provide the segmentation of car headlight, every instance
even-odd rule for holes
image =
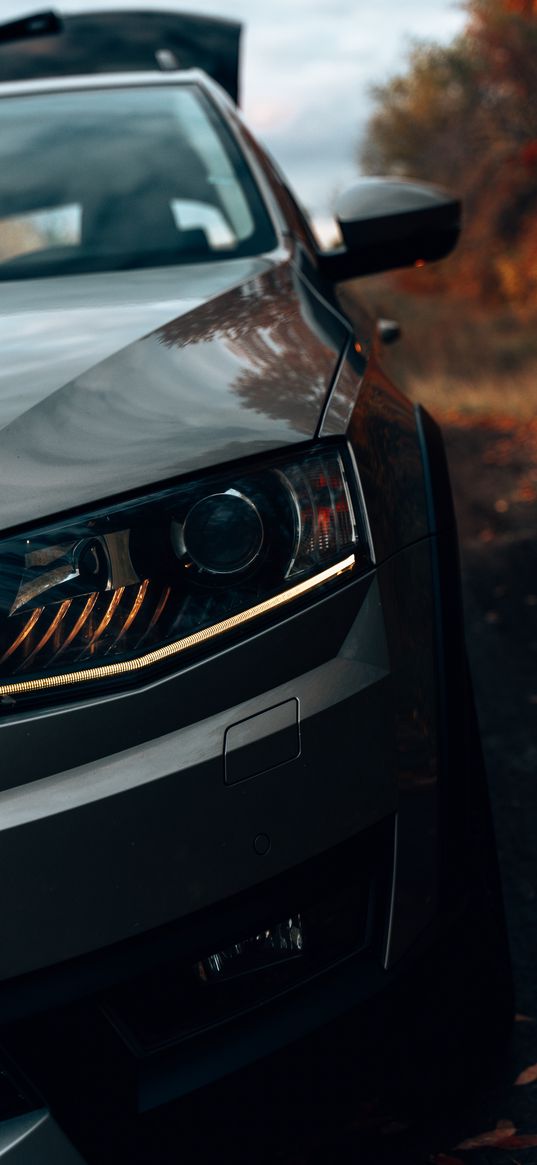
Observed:
[[[345,446],[329,445],[249,470],[240,469],[198,479],[128,502],[0,541],[0,698],[10,711],[14,697],[36,697],[62,689],[76,691],[82,685],[133,676],[272,613],[368,561],[366,542],[360,536],[345,467]]]

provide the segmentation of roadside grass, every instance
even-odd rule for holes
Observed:
[[[460,420],[477,421],[488,417],[501,421],[526,422],[531,423],[537,421],[537,362],[523,373],[508,375],[491,374],[484,380],[472,378],[462,379],[446,373],[438,373],[420,377],[407,377],[405,390],[412,400],[420,403],[432,413],[447,423]]]
[[[441,419],[448,413],[465,418],[510,417],[518,423],[535,421],[537,417],[537,319],[534,313],[515,312],[507,307],[493,309],[478,305],[466,298],[419,292],[419,271],[397,276],[376,276],[339,286],[339,294],[343,308],[351,317],[359,302],[365,303],[372,315],[398,320],[402,330],[401,340],[382,350],[382,364],[388,374],[412,399],[420,402]]]

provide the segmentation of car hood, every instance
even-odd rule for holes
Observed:
[[[181,474],[313,438],[347,333],[344,323],[304,284],[290,262],[256,258],[194,267],[70,277],[0,285],[0,526],[4,530],[172,479]]]

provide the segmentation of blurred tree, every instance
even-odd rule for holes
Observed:
[[[463,34],[450,45],[419,44],[411,50],[406,71],[373,91],[375,105],[359,160],[366,173],[390,173],[438,182],[460,193],[464,199],[466,228],[461,244],[451,261],[429,272],[423,287],[453,288],[487,304],[510,303],[522,310],[537,306],[537,0],[467,0],[468,21]]]

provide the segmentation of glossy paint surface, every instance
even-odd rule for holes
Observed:
[[[120,275],[91,276],[0,285],[0,340],[3,355],[0,382],[0,522],[4,530],[235,459],[312,439],[348,333],[345,326],[302,281],[284,254],[270,258]]]
[[[96,364],[174,318],[178,318],[244,280],[250,279],[268,269],[267,260],[252,258],[234,262],[201,264],[182,268],[173,267],[7,282],[0,281],[0,426],[2,430],[13,421]]]
[[[372,535],[376,561],[380,562],[398,551],[428,536],[429,529],[423,471],[413,406],[407,398],[396,389],[372,355],[358,395],[358,402],[352,415],[348,430],[360,476]]]

